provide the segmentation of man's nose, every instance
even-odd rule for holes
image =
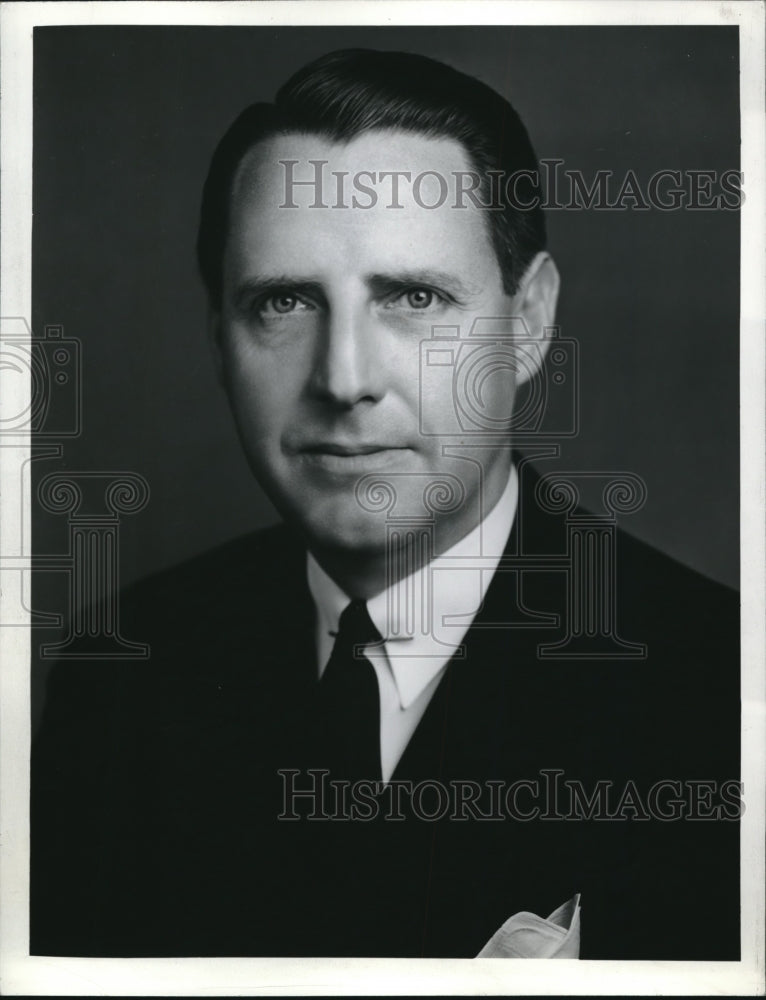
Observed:
[[[380,334],[372,318],[362,310],[343,308],[330,312],[318,340],[313,375],[312,386],[316,394],[326,401],[344,408],[350,408],[363,401],[376,402],[385,394],[385,366],[381,351]]]

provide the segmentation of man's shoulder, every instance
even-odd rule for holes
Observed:
[[[284,622],[308,619],[305,550],[299,540],[285,525],[277,525],[230,540],[210,550],[134,582],[113,597],[120,636],[127,641],[143,645],[149,652],[145,658],[120,659],[92,657],[86,639],[69,647],[66,657],[54,664],[48,689],[64,683],[71,688],[82,675],[82,684],[112,687],[117,683],[142,684],[147,674],[153,678],[215,673],[234,662],[244,661],[250,652],[272,642],[268,635],[285,630]]]
[[[626,639],[646,645],[677,662],[713,662],[724,656],[730,661],[739,639],[739,596],[736,590],[708,577],[623,528],[620,518],[597,516],[585,509],[555,510],[541,505],[539,495],[544,478],[532,467],[527,467],[522,482],[520,513],[512,538],[513,552],[523,552],[529,569],[522,569],[524,598],[540,601],[543,609],[558,615],[564,628],[616,631]]]
[[[730,656],[732,651],[732,640],[738,639],[740,604],[739,591],[703,574],[632,535],[622,531],[616,535],[614,559],[616,568],[614,594],[618,611],[623,618],[642,622],[658,638],[662,637],[665,643],[678,642],[688,649],[697,647],[704,649],[708,658],[719,648]]]
[[[625,568],[632,572],[636,577],[641,577],[649,573],[655,581],[659,578],[660,585],[666,588],[681,587],[699,596],[715,600],[735,599],[738,593],[736,589],[707,575],[624,529],[618,528],[616,532],[617,544],[617,554],[626,564]]]
[[[717,741],[709,734],[709,721],[715,712],[719,734],[725,743],[738,726],[739,694],[739,597],[737,591],[706,577],[625,531],[596,528],[583,540],[585,553],[566,547],[566,532],[558,532],[563,545],[550,565],[499,574],[482,614],[483,630],[472,637],[488,664],[485,701],[511,713],[523,690],[526,703],[543,703],[552,719],[555,710],[562,731],[569,731],[577,718],[615,747],[631,744],[628,734],[633,732],[635,748],[646,743],[635,731],[648,726],[654,743],[682,744],[696,725],[705,729],[710,747]],[[518,628],[501,625],[515,615],[521,623]],[[471,675],[465,671],[466,690],[470,693]]]
[[[196,594],[245,586],[249,587],[263,582],[277,584],[293,577],[304,566],[305,548],[295,534],[283,523],[236,537],[192,557],[140,579],[124,590],[124,597],[131,601],[173,594],[186,595],[192,600]]]
[[[125,622],[147,625],[155,631],[163,631],[165,627],[175,628],[179,618],[189,624],[207,622],[214,628],[230,618],[247,617],[251,623],[268,614],[275,605],[300,602],[305,599],[305,548],[299,538],[285,525],[280,524],[232,539],[216,547],[138,581],[126,588],[120,596]]]
[[[519,511],[512,538],[516,551],[530,555],[541,553],[540,564],[527,574],[530,584],[537,571],[544,571],[546,560],[556,564],[556,572],[571,584],[570,598],[587,583],[595,600],[598,591],[612,602],[610,609],[628,625],[639,622],[668,638],[683,634],[686,644],[707,632],[707,643],[712,633],[738,628],[739,596],[735,589],[706,576],[634,534],[629,519],[624,527],[620,517],[600,516],[586,509],[556,509],[549,503],[543,507],[540,497],[546,478],[535,466],[525,463],[521,477]]]
[[[306,596],[305,549],[287,527],[279,525],[240,537],[132,584],[115,597],[119,634],[127,641],[144,645],[146,656],[129,658],[92,655],[85,638],[54,663],[47,684],[47,703],[58,717],[107,720],[158,719],[164,712],[169,719],[203,714],[214,696],[219,698],[222,687],[236,701],[235,691],[245,683],[253,689],[271,682],[275,663],[284,659],[280,653],[306,642],[311,633],[311,608]]]

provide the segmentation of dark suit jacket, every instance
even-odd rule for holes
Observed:
[[[733,820],[643,818],[648,788],[661,779],[682,782],[659,796],[666,815],[674,792],[697,796],[697,815],[737,812],[721,801],[721,783],[739,777],[739,608],[735,595],[624,534],[617,537],[617,628],[623,639],[647,644],[646,659],[541,659],[537,647],[562,637],[562,629],[482,627],[507,620],[519,597],[528,609],[566,616],[566,575],[560,569],[497,573],[466,641],[466,658],[452,660],[393,777],[398,781],[485,782],[545,781],[579,782],[588,797],[607,783],[612,812],[631,781],[642,799],[632,813],[629,789],[618,819],[574,814],[568,784],[558,804],[544,800],[540,816],[527,820],[500,808],[500,818],[424,819],[404,809],[403,820],[379,816],[369,821],[280,820],[284,785],[278,770],[310,764],[301,743],[316,681],[312,604],[305,582],[305,551],[284,526],[247,537],[134,587],[123,599],[123,635],[152,643],[146,663],[60,661],[52,671],[44,720],[33,754],[31,947],[34,953],[120,956],[205,955],[474,956],[507,917],[523,909],[546,915],[576,892],[582,893],[582,959],[737,959],[739,955],[739,824]],[[538,510],[531,469],[522,473],[521,506],[507,552],[559,555],[567,549],[565,518]],[[519,812],[532,807],[533,787],[518,793]],[[432,785],[422,808],[435,812]],[[716,783],[707,793],[695,780]]]

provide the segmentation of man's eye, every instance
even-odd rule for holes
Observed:
[[[274,293],[263,299],[257,305],[258,311],[260,315],[265,317],[279,315],[284,315],[304,310],[310,308],[306,302],[295,294],[287,292],[281,293]]]
[[[282,294],[273,296],[267,301],[266,305],[271,304],[274,311],[280,314],[288,313],[294,310],[298,304],[298,300],[296,296],[288,294]]]
[[[433,292],[427,289],[413,289],[407,293],[407,300],[409,305],[414,309],[422,309],[427,308],[433,303],[435,296]]]
[[[423,287],[414,287],[404,292],[394,300],[394,304],[400,305],[415,311],[424,311],[442,303],[445,300],[433,290]]]

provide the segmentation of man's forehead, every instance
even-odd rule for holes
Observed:
[[[325,205],[336,210],[348,208],[364,212],[386,209],[397,211],[412,207],[433,211],[452,206],[464,210],[471,207],[471,198],[459,192],[473,187],[475,174],[466,151],[457,140],[396,129],[374,129],[341,141],[311,133],[287,133],[264,139],[246,153],[236,173],[232,194],[232,206],[240,204],[256,192],[261,207],[318,208]]]
[[[267,262],[285,271],[288,263],[327,269],[336,265],[372,273],[398,268],[424,267],[464,275],[466,282],[481,286],[498,273],[486,211],[470,203],[470,198],[457,205],[457,189],[461,176],[472,172],[466,151],[456,141],[397,130],[366,132],[344,143],[308,133],[273,136],[254,147],[242,162],[232,192],[227,260],[238,271],[261,270]]]

